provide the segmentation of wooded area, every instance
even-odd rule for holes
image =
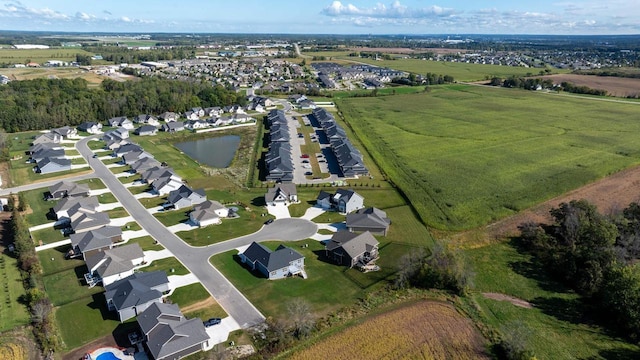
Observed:
[[[68,125],[72,126],[88,121],[104,121],[115,116],[133,116],[141,114],[159,114],[166,111],[183,112],[193,107],[225,106],[235,104],[243,104],[247,101],[243,95],[219,86],[214,86],[204,83],[192,83],[154,78],[145,78],[139,81],[119,82],[108,79],[104,81],[99,89],[88,89],[86,79],[40,79],[25,81],[14,81],[0,88],[0,127],[10,132],[47,129]]]

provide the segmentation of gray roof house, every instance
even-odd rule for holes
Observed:
[[[270,280],[279,279],[300,274],[303,278],[307,278],[304,269],[304,256],[292,249],[281,245],[274,251],[272,251],[263,245],[253,241],[246,250],[239,254],[241,261],[249,266],[251,270],[258,271]]]
[[[133,122],[125,116],[121,117],[115,117],[108,120],[108,125],[112,127],[122,127],[122,128],[130,130],[134,128]]]
[[[123,127],[119,127],[115,129],[113,129],[108,131],[103,134],[102,139],[106,142],[113,140],[123,140],[129,138],[129,130]]]
[[[28,153],[31,155],[32,154],[36,154],[42,151],[46,150],[63,149],[63,148],[60,144],[52,143],[40,143],[35,145],[34,145],[30,148]]]
[[[168,201],[164,206],[167,208],[182,209],[180,208],[188,207],[205,202],[207,200],[205,191],[203,189],[193,190],[187,186],[182,185],[177,189],[169,192]]]
[[[182,179],[171,171],[166,171],[158,178],[151,183],[152,188],[157,194],[161,195],[165,195],[170,193],[175,190],[179,189],[183,184]]]
[[[52,132],[58,134],[64,138],[74,137],[77,136],[77,129],[69,127],[70,126],[64,126],[64,127],[53,129]]]
[[[265,203],[269,206],[273,206],[279,203],[284,204],[293,203],[298,201],[297,194],[297,190],[295,184],[291,183],[286,183],[282,184],[276,184],[275,187],[268,189],[265,195]]]
[[[141,176],[142,180],[150,184],[151,184],[158,179],[162,177],[174,175],[174,176],[179,177],[175,173],[172,168],[164,167],[160,166],[149,168],[141,172]]]
[[[90,211],[95,212],[99,205],[98,198],[94,196],[90,197],[67,197],[60,200],[52,209],[58,220],[70,219],[70,215],[74,213],[80,209],[85,209],[85,211]]]
[[[153,302],[162,302],[162,297],[164,293],[170,290],[170,284],[165,271],[154,271],[152,272],[139,272],[105,286],[105,297],[109,311],[117,311],[119,319],[122,322],[137,316],[149,307]]]
[[[41,161],[46,158],[53,159],[53,158],[60,159],[65,158],[65,150],[62,148],[50,148],[44,147],[32,153],[30,157],[32,161],[36,163]]]
[[[161,130],[165,132],[169,132],[171,133],[175,132],[184,131],[185,129],[185,125],[183,122],[177,121],[173,121],[165,123],[161,126]]]
[[[32,145],[34,145],[46,143],[53,143],[58,144],[62,141],[62,137],[61,135],[56,133],[50,132],[51,133],[47,133],[36,136],[32,142]]]
[[[365,265],[378,258],[378,247],[379,243],[369,231],[359,234],[346,231],[338,231],[333,236],[329,242],[325,246],[325,253],[328,258],[340,265],[345,265],[349,267],[355,266],[359,264]]]
[[[160,119],[166,122],[170,122],[177,121],[177,120],[179,117],[179,115],[174,112],[166,112],[159,115],[159,119]]]
[[[217,201],[208,200],[196,205],[195,204],[193,211],[189,215],[191,222],[196,225],[200,227],[204,227],[213,224],[217,224],[221,223],[221,218],[225,218],[229,216],[229,209],[225,207]]]
[[[78,130],[87,132],[91,134],[97,134],[101,132],[103,126],[101,123],[93,122],[85,122],[79,125],[78,126]]]
[[[110,219],[107,213],[92,211],[82,208],[70,213],[70,228],[76,233],[97,229],[106,225],[110,224]]]
[[[387,217],[387,213],[377,208],[371,207],[358,210],[355,213],[347,214],[346,219],[346,225],[348,230],[352,232],[363,232],[368,231],[377,235],[386,235],[391,221]]]
[[[153,359],[157,360],[172,359],[179,359],[200,351],[205,351],[210,349],[214,346],[210,342],[210,338],[205,329],[202,320],[198,318],[190,319],[186,319],[179,309],[177,305],[153,302],[148,308],[137,316],[137,321],[144,336],[146,345]]]
[[[323,191],[320,192],[316,200],[316,204],[321,207],[327,209],[333,209],[341,213],[347,214],[355,211],[364,208],[364,198],[353,190],[337,189],[333,195],[327,193]]]
[[[158,119],[151,115],[146,114],[142,114],[137,116],[136,115],[135,122],[141,124],[146,124],[154,126],[158,126],[159,124]]]
[[[159,168],[161,167],[161,163],[157,160],[152,157],[143,157],[131,164],[131,168],[134,172],[139,173],[141,173],[145,171],[154,167],[158,167]]]
[[[102,282],[104,287],[116,281],[132,275],[135,267],[141,265],[144,261],[144,254],[139,244],[133,243],[110,249],[101,250],[94,253],[87,257],[85,261],[89,271],[85,278],[90,285]]]
[[[141,159],[146,158],[153,158],[153,155],[145,151],[132,151],[122,155],[122,159],[124,163],[125,164],[130,165]]]
[[[71,160],[67,159],[59,158],[44,158],[36,163],[35,172],[42,174],[71,170]]]
[[[122,241],[122,231],[120,227],[110,226],[104,226],[104,227],[89,231],[77,234],[70,234],[70,239],[72,247],[72,253],[73,257],[82,255],[84,260],[90,256],[101,250],[110,249],[114,246],[115,243]]]
[[[117,157],[120,157],[125,154],[129,152],[136,151],[143,151],[142,147],[136,144],[130,143],[128,143],[121,146],[114,150],[113,155]]]
[[[49,187],[49,191],[47,197],[49,199],[54,199],[52,200],[60,199],[66,197],[84,197],[88,196],[90,192],[90,187],[86,184],[78,184],[74,182],[63,180]]]
[[[143,125],[139,127],[133,132],[137,135],[142,136],[149,136],[156,135],[158,130],[155,126],[151,125]]]

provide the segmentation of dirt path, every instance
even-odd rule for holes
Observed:
[[[216,301],[211,297],[208,298],[208,299],[195,303],[185,307],[182,307],[181,310],[184,313],[195,311],[215,305],[216,305]]]
[[[63,355],[62,358],[64,360],[81,360],[86,353],[89,353],[99,348],[104,347],[118,347],[112,335],[109,335],[98,339],[90,343],[79,348],[77,348]]]
[[[516,306],[529,309],[534,307],[533,306],[532,304],[524,300],[503,294],[497,293],[482,293],[482,295],[486,298],[495,300],[500,301],[507,301],[511,303]]]

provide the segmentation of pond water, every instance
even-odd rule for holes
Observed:
[[[198,140],[179,143],[175,144],[176,147],[186,154],[200,163],[216,168],[225,168],[229,166],[238,148],[240,141],[240,136],[232,135],[217,137]]]

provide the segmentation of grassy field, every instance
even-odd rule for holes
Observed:
[[[0,333],[18,326],[28,324],[30,319],[30,315],[25,305],[23,305],[18,299],[25,294],[25,292],[16,259],[4,254],[0,254],[0,282],[2,285],[0,288],[0,299],[2,302],[0,308]]]
[[[51,243],[65,239],[65,237],[61,230],[56,229],[52,226],[51,228],[48,228],[31,232],[32,239],[37,246]]]
[[[637,358],[640,354],[640,347],[628,343],[609,335],[602,329],[593,325],[589,317],[579,315],[585,310],[577,295],[548,279],[543,269],[538,269],[532,264],[528,255],[522,254],[509,244],[504,242],[465,251],[465,255],[476,272],[475,283],[476,288],[469,301],[479,308],[480,321],[496,329],[506,324],[517,322],[525,323],[530,332],[526,342],[538,359],[598,359],[605,358],[628,359]],[[534,308],[524,308],[516,306],[507,301],[498,301],[485,298],[481,293],[492,292],[505,294],[530,302]]]
[[[44,200],[44,193],[48,190],[44,189],[34,189],[36,190],[23,191],[23,196],[31,210],[26,216],[29,226],[33,226],[48,223],[56,220],[47,218],[47,214],[56,203],[55,201],[48,201]]]
[[[140,271],[146,272],[150,272],[159,270],[163,270],[169,275],[185,275],[190,273],[175,257],[163,258],[165,259],[154,260],[150,265],[140,268]]]
[[[293,354],[289,359],[303,360],[322,359],[448,359],[489,359],[485,346],[486,342],[470,320],[463,316],[450,304],[432,301],[422,301],[417,303],[389,311],[369,318],[356,325],[349,327],[318,342],[306,349]]]
[[[131,239],[127,241],[127,244],[138,243],[143,250],[143,251],[147,251],[151,250],[156,251],[162,250],[165,248],[160,244],[155,242],[155,240],[150,236],[145,236],[143,237]]]
[[[43,280],[45,289],[53,305],[58,306],[64,305],[82,298],[90,297],[95,294],[103,292],[104,288],[101,286],[96,286],[92,288],[84,284],[84,280],[83,275],[88,271],[86,265],[82,265],[71,269],[58,272],[44,277]]]
[[[229,316],[200,283],[193,284],[177,288],[172,295],[168,297],[171,302],[179,305],[184,315],[189,318],[200,317],[203,321],[213,317],[225,318],[223,317]]]
[[[4,62],[12,64],[25,64],[30,61],[38,63],[42,65],[49,60],[58,60],[70,62],[72,61],[76,61],[76,55],[79,54],[92,56],[92,53],[79,49],[67,49],[54,48],[50,49],[0,49],[0,63]]]
[[[342,99],[337,102],[350,126],[359,134],[359,138],[385,172],[404,192],[427,224],[436,228],[452,230],[476,227],[506,216],[537,203],[633,165],[640,163],[640,139],[635,135],[640,127],[633,117],[639,110],[638,105],[595,101],[588,99],[563,97],[526,91],[459,85],[435,87],[430,93],[372,98]]]
[[[67,245],[59,247],[53,249],[49,249],[37,252],[37,255],[42,266],[44,276],[50,275],[75,268],[84,265],[84,261],[80,258],[72,259],[65,259],[65,254],[71,249],[71,245]]]

